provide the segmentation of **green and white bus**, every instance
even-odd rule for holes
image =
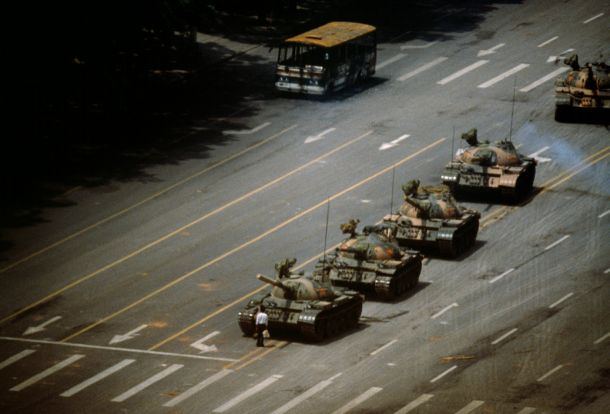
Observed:
[[[376,36],[376,28],[365,24],[349,22],[331,22],[294,37],[285,40],[279,48],[276,70],[276,88],[281,91],[320,95],[324,95],[344,88],[358,81],[371,76],[375,73],[377,41]]]

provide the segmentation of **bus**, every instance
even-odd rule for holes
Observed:
[[[331,22],[317,28],[287,39],[279,47],[276,69],[276,88],[281,91],[319,95],[325,95],[344,88],[356,82],[371,76],[375,73],[377,41],[376,28],[370,25],[351,22]]]

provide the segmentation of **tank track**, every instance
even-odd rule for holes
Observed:
[[[409,265],[402,270],[399,275],[391,276],[376,276],[374,289],[377,296],[382,299],[387,300],[391,300],[400,296],[408,290],[416,286],[419,280],[422,265],[420,260]]]
[[[238,323],[244,335],[248,336],[252,336],[254,335],[255,329],[254,319],[245,314],[243,310],[242,312],[239,313],[238,319]]]
[[[475,219],[460,228],[456,229],[451,240],[439,240],[438,243],[439,251],[442,255],[455,258],[472,247],[475,242],[479,227],[479,220]]]
[[[314,324],[299,324],[299,331],[305,340],[311,342],[319,342],[326,338],[335,336],[342,332],[355,328],[357,326],[362,310],[362,301],[355,300],[337,308],[324,311],[318,314]]]

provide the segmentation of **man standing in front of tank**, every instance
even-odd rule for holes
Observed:
[[[267,330],[268,322],[268,316],[265,312],[265,309],[263,305],[261,305],[257,313],[255,323],[256,327],[257,339],[257,347],[264,347],[264,331]]]

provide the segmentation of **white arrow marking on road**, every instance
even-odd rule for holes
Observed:
[[[26,330],[22,335],[25,336],[45,330],[45,327],[61,319],[63,317],[59,316],[56,316],[39,325],[34,327],[28,327]]]
[[[144,324],[123,335],[116,335],[110,340],[109,344],[113,344],[122,342],[131,339],[135,338],[138,334],[138,332],[144,329],[149,325],[145,324]]]
[[[554,36],[554,37],[542,43],[537,46],[539,48],[543,47],[549,44],[559,38],[557,37],[559,36]]]
[[[439,42],[437,41],[431,41],[433,42],[429,42],[422,45],[403,45],[399,48],[402,50],[409,49],[423,49],[428,48],[437,43]]]
[[[477,57],[485,56],[491,54],[495,53],[496,51],[497,50],[501,48],[506,45],[503,43],[501,43],[489,49],[485,50],[480,50],[477,55]]]
[[[536,159],[537,162],[540,163],[544,163],[549,162],[553,159],[549,158],[541,157],[538,155],[550,148],[551,147],[546,146],[541,149],[529,155],[528,156],[528,157]]]
[[[394,140],[388,143],[383,143],[379,148],[380,151],[387,150],[387,149],[395,147],[398,143],[409,137],[411,135],[405,134]]]
[[[245,130],[227,130],[223,131],[224,136],[225,135],[245,135],[252,134],[270,125],[272,123],[268,122],[266,122],[254,128]]]
[[[211,352],[216,352],[218,348],[214,345],[208,345],[204,344],[204,342],[221,333],[218,331],[214,331],[206,336],[191,344],[190,346],[195,348],[199,350],[201,354],[202,353]]]
[[[566,50],[560,53],[560,54],[556,56],[550,55],[546,62],[548,63],[555,62],[564,57],[565,54],[569,53],[574,51],[576,49],[570,48]]]
[[[330,128],[326,130],[317,135],[313,136],[308,136],[310,137],[306,138],[305,143],[309,143],[317,141],[321,139],[327,134],[336,130],[336,128]]]

